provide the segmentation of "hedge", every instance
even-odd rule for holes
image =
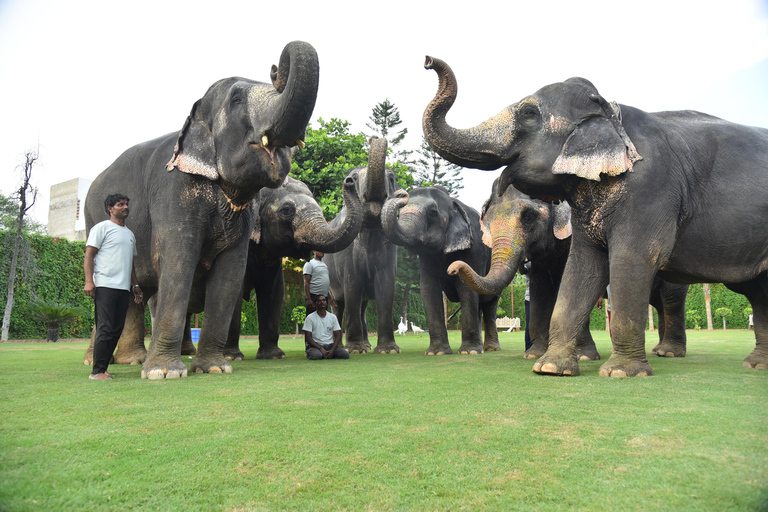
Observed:
[[[27,258],[21,256],[14,289],[14,302],[9,333],[10,339],[46,339],[46,325],[32,320],[26,304],[37,297],[87,308],[88,314],[72,323],[62,325],[60,338],[88,338],[93,325],[93,302],[82,292],[84,281],[83,262],[85,243],[41,235],[24,235]],[[722,318],[713,313],[720,307],[728,308],[733,313],[725,319],[728,329],[747,329],[748,318],[744,313],[749,304],[745,297],[730,291],[723,284],[710,284],[714,329],[722,329]],[[300,268],[290,267],[284,270],[286,290],[280,326],[281,334],[296,333],[296,325],[290,316],[294,307],[303,306],[303,280]],[[686,306],[686,325],[688,329],[706,328],[706,313],[702,285],[694,284],[689,287]],[[503,291],[499,304],[499,316],[519,317],[525,328],[524,301],[525,284],[514,284]],[[0,230],[0,309],[4,310],[13,243],[13,233]],[[241,334],[246,335],[258,334],[258,319],[255,292],[250,300],[243,301]],[[426,330],[427,324],[425,312],[418,289],[411,289],[408,301],[408,319]],[[596,330],[605,330],[605,310],[592,309],[589,328]],[[377,331],[376,303],[370,302],[367,313],[369,331]],[[402,297],[397,297],[393,313],[394,326],[398,324],[402,309]],[[449,329],[460,329],[461,311],[450,320]],[[460,309],[458,304],[449,303],[448,316]],[[510,310],[512,290],[514,295],[514,312]],[[654,309],[654,326],[658,327],[658,317]],[[150,324],[148,309],[145,318],[147,328]]]

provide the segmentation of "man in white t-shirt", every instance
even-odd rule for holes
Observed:
[[[328,300],[330,284],[329,271],[327,266],[322,260],[324,253],[320,251],[313,250],[314,257],[305,264],[303,268],[305,303],[306,313],[309,314],[316,310],[316,296],[323,294],[333,307],[336,305],[332,298]]]
[[[95,380],[110,380],[113,376],[106,371],[123,329],[132,290],[136,304],[142,303],[143,295],[133,267],[133,259],[137,253],[135,236],[124,224],[129,212],[129,198],[120,194],[110,194],[105,201],[105,208],[111,219],[97,224],[91,228],[86,244],[84,264],[85,278],[84,293],[94,299],[95,331],[92,372],[88,378]]]
[[[317,310],[307,316],[303,328],[305,336],[306,357],[311,360],[328,359],[349,359],[349,354],[341,345],[341,329],[337,317],[332,313],[327,311],[327,300],[323,294],[317,296],[315,302]]]

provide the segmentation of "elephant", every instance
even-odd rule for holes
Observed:
[[[142,378],[156,379],[186,377],[188,370],[180,356],[183,333],[192,289],[203,289],[206,315],[196,355],[189,369],[197,373],[229,373],[233,370],[223,353],[233,311],[240,299],[250,237],[256,218],[252,201],[262,188],[275,188],[281,185],[290,171],[292,146],[301,146],[316,100],[319,75],[318,56],[309,43],[294,41],[284,47],[278,66],[273,66],[270,74],[272,85],[238,77],[219,80],[195,103],[180,132],[172,133],[130,148],[94,180],[87,195],[85,207],[87,229],[104,218],[103,197],[117,190],[131,198],[132,212],[126,224],[136,236],[138,253],[133,263],[146,300],[156,294],[151,343],[141,371]]]
[[[493,182],[491,197],[484,203],[481,220],[483,229],[494,251],[495,259],[487,276],[481,277],[465,261],[456,261],[449,269],[449,273],[460,277],[471,288],[479,293],[497,293],[510,283],[516,271],[526,259],[530,264],[530,316],[528,328],[532,345],[525,353],[525,358],[538,359],[546,352],[549,342],[549,327],[555,303],[571,245],[571,208],[565,200],[554,204],[531,198],[511,186],[499,193],[499,178]],[[659,312],[659,343],[652,350],[653,354],[669,357],[684,357],[686,352],[685,307],[688,285],[668,283],[655,277],[649,301]],[[600,356],[596,348],[587,321],[576,339],[576,352],[579,360],[599,360]],[[517,241],[506,252],[498,249],[506,238]]]
[[[450,67],[441,60],[427,57],[424,67],[435,70],[439,78],[438,91],[423,113],[422,124],[426,138],[439,155],[461,166],[489,170],[505,167],[500,176],[499,193],[511,185],[532,197],[547,201],[567,200],[571,207],[573,232],[570,251],[552,318],[548,350],[533,366],[533,371],[545,375],[579,375],[576,340],[595,302],[610,281],[612,290],[613,354],[599,369],[599,376],[650,376],[653,372],[644,352],[646,305],[655,275],[673,283],[722,282],[730,289],[747,297],[754,310],[756,346],[743,362],[744,367],[768,369],[768,232],[763,227],[768,214],[768,195],[754,192],[768,190],[768,129],[739,125],[694,111],[648,113],[637,108],[606,101],[590,81],[579,77],[546,86],[477,126],[462,130],[449,126],[445,117],[456,98],[456,79]]]
[[[396,246],[388,241],[382,230],[381,221],[381,210],[386,200],[392,198],[397,188],[394,172],[385,166],[387,143],[385,138],[371,137],[370,142],[369,166],[352,169],[346,176],[354,180],[357,192],[362,204],[364,214],[362,226],[358,235],[350,246],[336,253],[326,255],[324,260],[329,269],[331,297],[337,302],[334,312],[342,322],[346,335],[346,348],[351,354],[366,353],[371,347],[368,338],[366,311],[369,300],[376,300],[378,320],[378,341],[373,353],[400,353],[400,347],[395,343],[393,311],[397,257]],[[345,207],[330,224],[332,228],[346,217]]]
[[[390,241],[417,254],[419,258],[421,294],[429,327],[430,343],[426,355],[441,355],[453,353],[448,340],[443,299],[443,292],[449,301],[461,303],[462,342],[459,350],[459,354],[481,354],[484,350],[493,351],[500,350],[496,325],[496,315],[500,294],[482,295],[471,289],[458,278],[447,274],[447,269],[454,261],[461,260],[480,272],[486,273],[490,265],[491,249],[482,242],[479,212],[451,196],[447,190],[439,186],[412,189],[408,194],[403,189],[396,192],[395,197],[385,202],[381,215],[381,222],[385,234]],[[481,337],[481,316],[485,332],[484,343]]]

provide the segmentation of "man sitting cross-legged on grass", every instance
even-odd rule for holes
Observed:
[[[349,354],[341,345],[341,329],[337,317],[332,313],[327,311],[327,298],[323,295],[318,295],[315,301],[317,310],[307,316],[303,328],[305,336],[306,357],[311,360],[328,359],[349,359]]]

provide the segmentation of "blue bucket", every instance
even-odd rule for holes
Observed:
[[[199,341],[200,333],[200,329],[198,328],[192,328],[191,331],[191,341],[193,342],[197,342]]]

